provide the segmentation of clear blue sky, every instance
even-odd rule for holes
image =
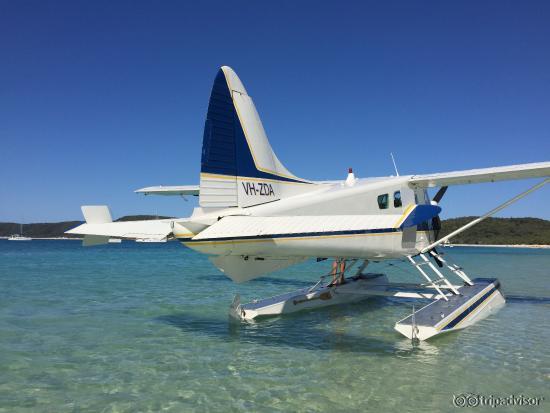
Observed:
[[[143,186],[198,183],[203,123],[212,82],[221,64],[235,68],[256,104],[272,145],[282,161],[295,175],[312,179],[344,179],[348,165],[361,177],[393,174],[389,152],[394,151],[401,174],[423,173],[550,160],[550,2],[541,1],[395,2],[245,1],[202,2],[164,1],[5,1],[0,4],[0,221],[54,221],[80,218],[80,204],[109,204],[114,216],[137,213],[156,213],[186,217],[197,201],[138,196],[132,191]],[[532,181],[451,187],[442,203],[444,217],[480,214],[532,184]],[[504,211],[501,216],[535,216],[550,219],[550,186]]]

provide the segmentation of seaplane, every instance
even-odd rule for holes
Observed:
[[[291,173],[274,153],[252,99],[237,75],[230,67],[222,66],[215,77],[209,100],[203,136],[199,185],[145,187],[134,192],[147,195],[198,197],[198,205],[190,217],[113,223],[108,207],[104,205],[81,206],[85,222],[66,233],[82,235],[85,246],[109,243],[109,239],[177,240],[185,246],[207,255],[214,266],[236,283],[244,282],[307,260],[333,260],[332,271],[313,281],[310,287],[243,304],[237,295],[230,307],[230,314],[246,322],[261,318],[357,301],[376,296],[416,299],[429,303],[395,323],[395,329],[409,339],[424,340],[473,325],[504,305],[505,301],[498,278],[471,278],[462,267],[446,258],[436,247],[550,182],[550,162],[533,163],[419,175],[356,178],[351,168],[344,180],[318,181],[301,178]],[[446,236],[439,238],[441,201],[449,186],[522,179],[541,178],[540,182]],[[400,259],[412,267],[418,278],[408,283],[391,282],[386,274],[365,272],[370,262]],[[440,188],[433,197],[429,198],[428,188]]]

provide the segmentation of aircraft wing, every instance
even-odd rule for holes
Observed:
[[[396,230],[414,226],[435,216],[442,210],[439,206],[429,205],[409,205],[403,213],[395,214],[360,215],[293,216],[258,217],[254,216],[226,216],[193,237],[190,242],[207,241],[250,239],[313,236],[379,232],[383,230]]]
[[[400,214],[356,215],[311,216],[282,216],[268,217],[246,216],[226,216],[186,241],[186,245],[199,251],[209,253],[217,242],[225,243],[230,242],[238,243],[252,240],[274,242],[292,239],[296,241],[304,240],[317,241],[330,236],[361,236],[365,234],[381,234],[400,231],[404,228],[411,227],[435,216],[441,211],[441,207],[430,205],[410,205]],[[262,255],[255,257],[253,253],[245,258],[241,255],[217,255],[210,258],[215,266],[236,282],[243,282],[300,262],[310,256],[325,256],[326,250],[322,243],[317,245],[311,243],[308,252],[294,252],[288,256],[271,257]]]
[[[539,163],[533,163],[478,169],[467,170],[423,175],[413,175],[409,181],[409,186],[424,188],[477,183],[490,182],[541,177],[546,177],[550,176],[550,162],[541,162]]]
[[[176,195],[183,196],[188,195],[199,196],[199,185],[186,185],[184,186],[154,186],[142,188],[135,191],[137,193],[141,193],[145,195],[157,195],[172,196]]]

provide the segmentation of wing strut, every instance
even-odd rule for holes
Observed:
[[[515,202],[545,185],[550,182],[550,178],[546,178],[546,179],[500,205],[482,216],[481,216],[456,230],[444,237],[433,243],[421,250],[421,254],[425,253],[431,250],[442,243],[464,231],[475,225]]]

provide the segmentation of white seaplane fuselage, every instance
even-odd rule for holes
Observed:
[[[431,205],[425,189],[411,189],[407,184],[410,177],[390,177],[385,179],[361,179],[348,186],[343,182],[318,184],[312,192],[282,199],[276,202],[246,208],[239,211],[234,209],[192,216],[190,220],[203,221],[228,221],[227,225],[217,231],[205,229],[198,237],[185,227],[186,222],[175,223],[174,236],[186,246],[205,254],[219,256],[243,256],[263,258],[270,257],[333,257],[379,259],[401,258],[415,254],[435,239],[430,225],[408,231],[401,227],[408,213],[417,205]],[[327,216],[339,217],[337,225],[327,221]],[[242,227],[243,216],[246,221],[247,228]],[[383,203],[378,203],[380,196]]]

